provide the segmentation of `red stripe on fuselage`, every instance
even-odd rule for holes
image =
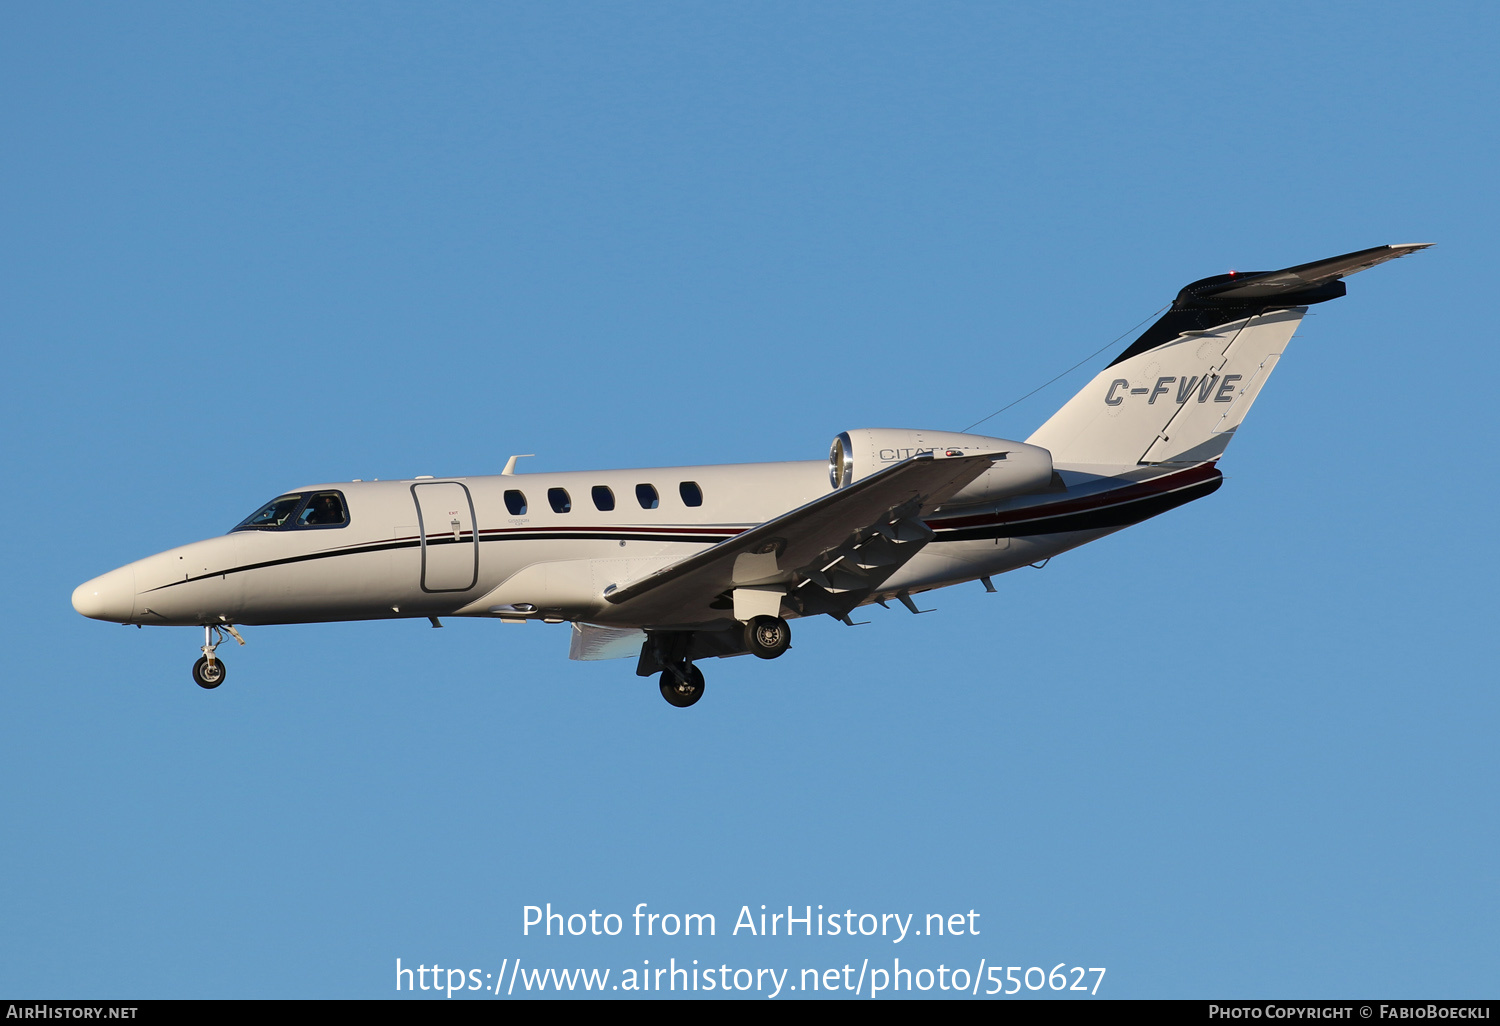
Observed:
[[[938,530],[1015,523],[1099,509],[1161,494],[1213,479],[1218,473],[1214,463],[1207,463],[1183,471],[1171,473],[1143,482],[1102,490],[1086,495],[1050,503],[1040,503],[997,512],[926,521],[929,527]]]

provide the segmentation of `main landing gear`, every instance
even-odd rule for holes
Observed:
[[[685,708],[695,704],[702,696],[705,685],[704,677],[701,671],[691,663],[685,662],[677,666],[670,667],[663,671],[660,677],[660,690],[664,699],[674,707]]]
[[[776,659],[790,647],[790,628],[786,621],[778,617],[762,615],[751,618],[737,633],[733,628],[696,635],[685,632],[669,632],[655,636],[643,650],[640,673],[644,676],[660,668],[659,685],[663,698],[674,707],[685,708],[697,703],[704,692],[704,675],[694,664],[694,658],[751,653],[763,659]]]
[[[758,657],[765,659],[774,659],[783,654],[790,646],[790,628],[786,621],[778,617],[761,615],[754,617],[745,624],[743,635],[747,650]]]
[[[194,663],[192,673],[195,683],[205,689],[216,689],[227,677],[227,669],[223,661],[217,658],[215,654],[217,647],[224,639],[225,630],[242,646],[246,643],[232,625],[205,625],[205,643],[201,650],[204,655]]]

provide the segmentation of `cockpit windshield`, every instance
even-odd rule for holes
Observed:
[[[301,494],[293,494],[276,498],[239,524],[232,530],[277,529],[283,527],[303,501],[306,496]]]
[[[301,493],[280,496],[268,503],[234,528],[231,532],[337,527],[345,526],[350,520],[342,493],[334,491],[307,494]]]

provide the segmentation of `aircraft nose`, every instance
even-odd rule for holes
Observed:
[[[73,592],[72,603],[75,610],[86,617],[115,622],[128,622],[133,615],[135,600],[134,569],[127,566],[115,570],[82,584]]]

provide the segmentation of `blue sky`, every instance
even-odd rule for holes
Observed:
[[[496,972],[502,964],[623,969],[669,961],[793,969],[870,965],[1107,967],[1101,997],[1493,997],[1500,942],[1494,622],[1493,267],[1497,15],[1492,5],[1266,4],[1207,12],[1177,4],[11,5],[0,38],[4,485],[16,528],[5,536],[0,744],[0,994],[66,997],[379,997],[393,994],[395,961]],[[1278,267],[1387,242],[1436,242],[1435,249],[1351,278],[1348,298],[1316,308],[1222,464],[1227,484],[1215,495],[1029,571],[929,596],[930,616],[875,610],[870,626],[799,622],[792,654],[709,664],[706,700],[684,714],[624,663],[569,663],[565,627],[410,621],[251,629],[218,692],[192,686],[193,630],[131,630],[79,618],[68,597],[80,581],[147,554],[224,531],[277,492],[313,481],[497,472],[513,452],[540,470],[822,458],[837,432],[866,425],[961,429],[1093,352],[1203,275]],[[741,906],[883,913],[980,912],[978,936],[890,940],[730,936]],[[715,913],[713,939],[523,937],[523,907]],[[985,424],[987,432],[1023,439],[1109,355]]]

